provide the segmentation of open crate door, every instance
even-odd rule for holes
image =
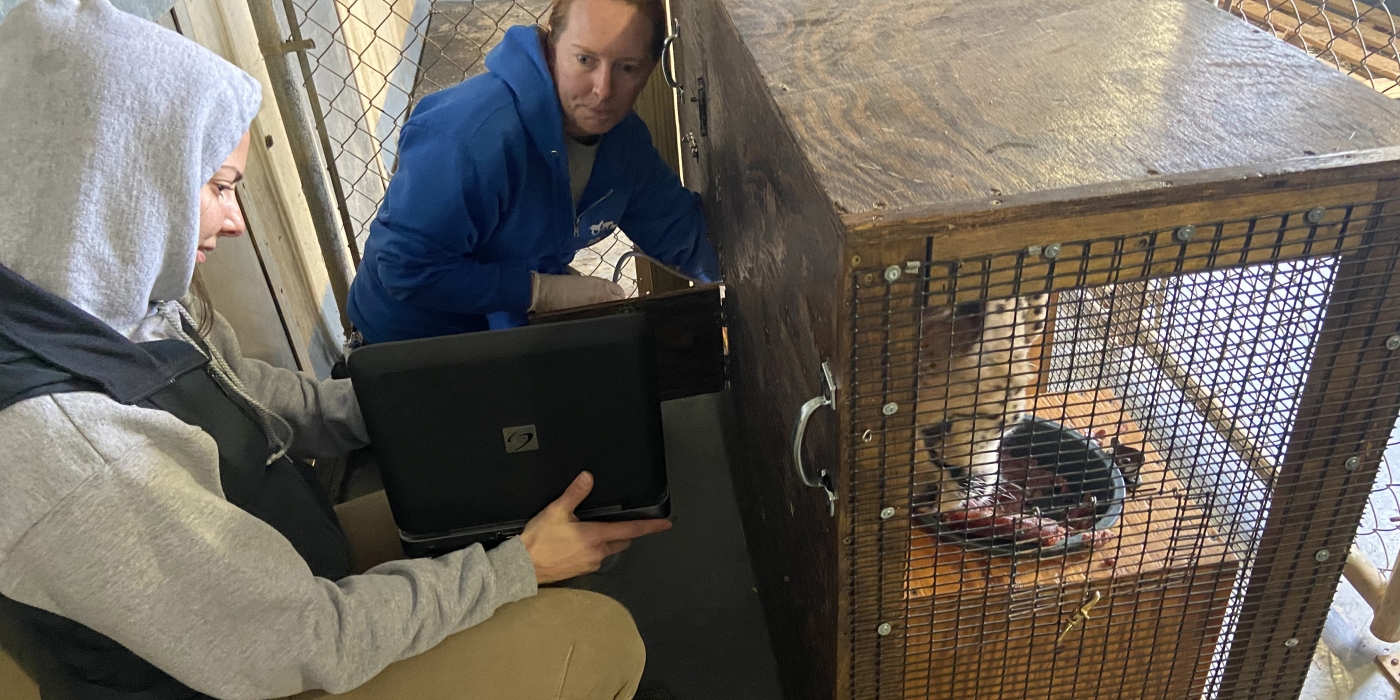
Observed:
[[[531,316],[531,324],[547,323],[597,317],[621,313],[643,313],[651,323],[656,341],[660,398],[664,401],[724,390],[727,381],[723,321],[719,288],[715,286],[704,286],[684,290],[650,295],[643,297]]]

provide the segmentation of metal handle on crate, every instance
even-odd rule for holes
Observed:
[[[836,386],[828,365],[825,361],[821,366],[823,385],[823,395],[809,400],[802,406],[795,423],[792,435],[792,456],[799,477],[803,484],[809,487],[823,489],[827,497],[829,515],[834,516],[835,504],[835,494],[830,485],[827,471],[822,469],[817,478],[810,477],[802,462],[802,450],[807,424],[813,414],[822,407],[829,407],[835,411]]]
[[[684,92],[683,86],[674,76],[671,64],[667,59],[667,52],[672,49],[674,43],[679,37],[679,26],[678,19],[672,17],[672,32],[664,40],[660,58],[662,68],[663,76],[669,87],[679,91]]]

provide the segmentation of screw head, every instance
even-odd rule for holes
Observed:
[[[1326,549],[1321,549],[1315,553],[1314,557],[1317,562],[1321,563],[1327,561],[1330,557],[1330,552]]]
[[[886,403],[882,408],[882,413],[886,416],[890,416],[895,414],[898,410],[898,404],[894,402]]]
[[[851,260],[851,266],[859,265],[862,259],[859,255],[854,255]]]
[[[1174,238],[1178,241],[1182,243],[1188,242],[1194,236],[1194,225],[1190,225],[1188,224],[1177,228],[1174,233]]]
[[[1385,346],[1387,349],[1393,351],[1400,348],[1400,335],[1393,335],[1387,339]]]
[[[899,279],[902,273],[900,267],[896,265],[890,265],[884,272],[884,279],[888,282],[892,283]]]
[[[1042,255],[1047,259],[1053,260],[1059,257],[1062,247],[1060,243],[1052,243],[1045,246],[1042,251]]]
[[[1347,459],[1344,464],[1345,468],[1349,470],[1353,470],[1359,467],[1360,461],[1358,457],[1353,456]]]
[[[1297,638],[1290,638],[1284,642],[1284,645],[1289,648],[1292,648],[1298,646],[1300,642]]]
[[[877,628],[877,633],[881,636],[885,636],[889,635],[892,631],[892,625],[888,623],[881,623]]]
[[[887,520],[894,516],[896,511],[893,507],[885,507],[880,513],[881,519]]]
[[[1321,207],[1317,207],[1312,209],[1306,213],[1305,218],[1307,222],[1314,224],[1320,223],[1323,219],[1325,215],[1325,209]]]

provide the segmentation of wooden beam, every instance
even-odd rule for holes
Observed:
[[[1391,643],[1400,642],[1400,585],[1397,585],[1397,577],[1392,576],[1390,582],[1385,588],[1384,593],[1378,605],[1374,605],[1375,615],[1370,628],[1372,634],[1383,641]]]
[[[303,368],[309,371],[323,363],[328,370],[331,358],[341,353],[331,326],[323,311],[323,303],[331,288],[322,253],[274,95],[268,87],[270,83],[248,6],[236,0],[180,1],[176,6],[176,16],[185,35],[250,73],[263,87],[263,102],[250,128],[252,146],[240,198],[251,229],[257,232],[257,245],[285,321]]]

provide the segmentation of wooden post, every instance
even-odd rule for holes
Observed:
[[[1392,575],[1389,584],[1385,586],[1383,596],[1378,605],[1375,605],[1375,615],[1370,629],[1373,635],[1383,641],[1391,643],[1400,641],[1400,586],[1396,583],[1397,577]]]
[[[1373,610],[1377,610],[1380,606],[1387,587],[1387,582],[1376,567],[1365,554],[1353,545],[1343,569],[1343,574]]]

